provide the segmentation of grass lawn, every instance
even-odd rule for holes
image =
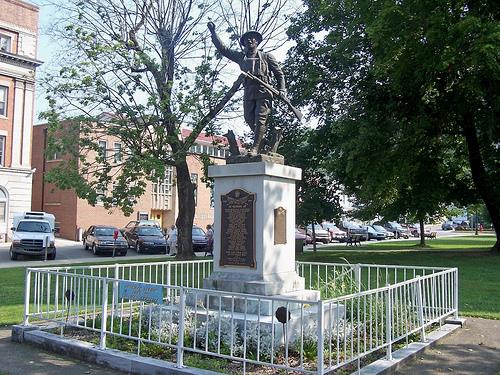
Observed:
[[[418,241],[393,241],[385,243],[372,243],[355,248],[349,247],[322,248],[315,253],[308,252],[301,256],[299,260],[306,261],[331,262],[344,262],[343,257],[351,263],[362,263],[459,267],[459,287],[460,311],[461,315],[496,319],[500,319],[500,256],[491,255],[488,251],[496,239],[492,236],[477,236],[439,239],[428,241],[430,247],[423,249],[415,247]],[[21,323],[23,315],[24,285],[25,268],[20,268],[1,269],[0,276],[0,325]],[[120,263],[132,262],[136,263],[136,260],[121,259]],[[112,261],[105,263],[116,263]]]
[[[416,246],[419,241],[393,241],[381,243],[372,242],[359,247],[323,247],[315,253],[307,252],[299,258],[303,261],[334,262],[344,263],[344,257],[350,264],[357,263],[449,267],[459,267],[459,310],[461,315],[487,318],[492,319],[500,319],[500,256],[491,254],[489,250],[495,242],[495,236],[451,237],[426,241],[429,247],[423,249]]]

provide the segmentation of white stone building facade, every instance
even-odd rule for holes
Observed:
[[[42,63],[36,59],[38,34],[38,20],[39,8],[27,2],[19,0],[0,0],[0,153],[0,240],[6,240],[12,221],[13,213],[31,210],[32,179],[33,173],[31,166],[31,149],[34,103],[35,70]]]

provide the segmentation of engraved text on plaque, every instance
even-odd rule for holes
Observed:
[[[227,194],[221,196],[221,249],[220,266],[241,266],[255,268],[255,194],[247,192],[241,189],[234,189]]]

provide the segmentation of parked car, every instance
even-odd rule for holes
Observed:
[[[367,230],[368,240],[374,239],[379,241],[385,239],[385,234],[384,232],[380,232],[374,229],[373,227],[369,226],[365,226],[366,230]]]
[[[19,255],[40,256],[44,256],[47,251],[47,259],[52,260],[56,259],[56,252],[54,232],[55,226],[55,219],[54,215],[43,212],[32,211],[30,212],[15,213],[13,218],[12,235],[12,242],[9,251],[10,260],[17,260]]]
[[[419,229],[419,225],[415,224],[408,223],[404,224],[401,224],[401,226],[407,230],[410,234],[411,236],[415,237],[419,237],[420,233]]]
[[[208,245],[208,240],[204,230],[201,228],[197,226],[193,226],[192,231],[192,241],[193,251],[195,252],[199,252],[206,251],[207,243]]]
[[[370,226],[376,231],[384,234],[384,238],[387,239],[394,239],[395,237],[394,233],[390,231],[387,231],[383,226],[374,224],[374,225]]]
[[[310,236],[315,242],[321,242],[326,244],[330,242],[330,235],[327,230],[323,229],[320,224],[315,224],[314,227],[314,236],[313,233],[312,226],[310,223],[306,228],[306,234]]]
[[[161,229],[160,225],[157,221],[153,220],[132,220],[127,223],[125,227],[120,229],[123,235],[127,230],[131,230],[133,228],[137,226],[150,226],[155,227],[159,229]]]
[[[303,229],[296,227],[295,230],[295,239],[298,240],[302,240],[304,241],[304,245],[308,244],[312,244],[312,239]]]
[[[330,222],[324,222],[321,224],[323,228],[329,232],[330,237],[330,241],[333,242],[334,241],[345,242],[347,237],[347,233],[344,231],[340,229],[334,224]]]
[[[384,226],[387,230],[393,232],[396,238],[400,238],[401,237],[406,238],[406,239],[410,237],[411,233],[406,229],[402,227],[399,223],[395,222],[387,222]]]
[[[343,221],[341,227],[347,232],[347,236],[348,238],[350,234],[353,234],[360,235],[359,239],[361,240],[359,241],[367,241],[368,239],[368,233],[366,228],[360,225],[353,222],[347,221]]]
[[[136,251],[138,253],[149,251],[153,251],[165,254],[167,253],[167,249],[166,240],[162,232],[159,228],[155,226],[143,225],[137,225],[131,228],[130,228],[125,231],[124,236],[126,238],[129,247],[133,247]]]
[[[312,244],[312,237],[307,234],[304,229],[296,227],[295,230],[295,239],[300,239],[304,240],[304,244]]]
[[[124,238],[116,227],[100,225],[92,225],[83,234],[82,242],[85,249],[86,250],[92,249],[93,254],[96,255],[100,253],[113,253],[115,250],[115,254],[124,256],[127,254],[128,244],[125,238]],[[115,241],[114,237],[116,230],[118,235]]]
[[[454,225],[453,221],[447,221],[442,224],[442,230],[453,230],[455,227],[455,223]]]

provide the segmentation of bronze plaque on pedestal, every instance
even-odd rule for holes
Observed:
[[[282,207],[277,207],[279,208],[274,209],[274,245],[282,244],[286,244],[286,209]]]
[[[255,268],[256,264],[255,257],[255,194],[247,192],[241,189],[234,189],[227,194],[221,196],[221,249],[220,266],[238,266]]]

